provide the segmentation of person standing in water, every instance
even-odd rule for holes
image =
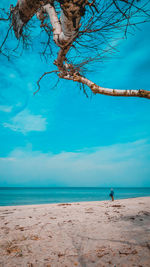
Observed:
[[[114,192],[112,188],[111,187],[111,191],[109,195],[111,198],[113,202],[114,200]]]

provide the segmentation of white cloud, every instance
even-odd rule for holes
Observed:
[[[11,152],[5,160],[0,161],[0,175],[9,185],[38,186],[115,186],[150,186],[149,178],[150,176],[150,144],[146,143],[146,141],[137,141],[137,142],[122,144],[117,144],[106,147],[99,147],[88,150],[84,150],[79,152],[62,152],[55,155],[51,153],[43,153],[39,151],[32,151],[28,149],[17,149]]]
[[[10,123],[3,123],[3,126],[7,128],[10,128],[11,130],[20,132],[24,134],[25,134],[32,131],[44,131],[46,130],[46,126],[47,122],[46,123],[46,118],[44,118],[40,115],[36,115],[30,114],[31,113],[27,110],[25,110],[21,112],[14,117],[12,118]]]
[[[4,105],[0,105],[0,111],[9,113],[10,112],[12,111],[12,106]]]
[[[0,157],[0,160],[8,161],[12,161],[17,160],[15,158],[5,157]]]
[[[12,73],[10,73],[9,76],[11,78],[16,78],[16,74]]]

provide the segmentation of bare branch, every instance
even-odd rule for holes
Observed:
[[[91,81],[84,77],[76,74],[75,73],[72,77],[68,72],[67,75],[62,76],[60,75],[61,78],[74,81],[86,85],[91,89],[94,94],[100,94],[112,96],[133,97],[140,97],[150,99],[150,91],[145,90],[141,89],[137,90],[129,90],[113,89],[105,88],[97,85]]]
[[[40,82],[44,76],[45,76],[52,73],[57,73],[60,71],[56,70],[52,70],[54,71],[46,72],[41,76],[37,82],[38,89],[33,93],[35,95],[38,91],[39,93],[40,87]]]
[[[3,41],[0,47],[0,53],[2,49],[2,48],[6,41],[8,37],[10,31],[12,27],[12,25],[10,25],[10,26]]]

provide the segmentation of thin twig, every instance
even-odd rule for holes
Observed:
[[[37,82],[38,89],[32,94],[35,95],[38,91],[39,93],[40,87],[40,82],[44,76],[45,76],[52,73],[57,73],[60,71],[56,70],[52,70],[54,71],[46,72],[41,76]]]
[[[4,39],[0,47],[0,53],[1,51],[1,50],[7,39],[10,31],[12,27],[12,26],[11,24]]]

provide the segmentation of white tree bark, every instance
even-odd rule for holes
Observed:
[[[52,5],[48,4],[43,7],[44,11],[46,11],[49,16],[50,20],[53,30],[53,39],[58,46],[60,46],[60,41],[59,43],[60,36],[62,32],[61,26],[59,20],[57,16],[57,14],[54,7]]]
[[[70,80],[81,83],[88,86],[92,91],[95,94],[100,94],[112,96],[135,97],[140,97],[150,99],[150,91],[145,90],[141,89],[137,90],[129,90],[113,89],[105,88],[97,85],[88,79],[82,76],[78,75],[74,75],[72,76],[68,74],[63,76],[63,75],[59,77],[69,80]]]
[[[66,4],[65,2],[61,7],[62,7],[61,12],[60,21],[59,21],[54,5],[46,4],[48,5],[44,6],[44,10],[48,13],[52,27],[53,27],[53,38],[57,46],[61,47],[60,48],[57,59],[55,62],[59,69],[63,69],[63,63],[65,59],[66,55],[70,48],[73,42],[76,38],[78,34],[80,20],[81,18],[81,13],[80,11],[81,7],[76,5],[75,3],[74,5],[72,0],[69,4],[67,1],[67,8],[64,13],[64,11]],[[87,1],[80,0],[80,2],[85,2]],[[85,6],[85,5],[86,4],[82,5]]]
[[[55,8],[55,1],[53,0],[18,0],[18,1],[13,13],[13,20],[12,22],[15,34],[18,39],[21,36],[23,27],[32,17],[37,12],[39,8],[43,8],[49,16],[51,24],[53,28],[53,38],[56,44],[56,45],[60,47],[60,51],[57,59],[55,62],[59,69],[63,69],[63,63],[65,59],[67,53],[78,34],[80,20],[87,1],[83,0],[74,1],[70,1],[64,0],[65,1],[57,0],[56,1],[60,2],[61,8],[61,15],[59,21]]]
[[[78,32],[79,24],[81,18],[80,16],[76,18],[76,24],[77,28],[73,26],[73,22],[67,18],[62,10],[61,11],[61,15],[60,22],[57,15],[57,14],[55,10],[55,7],[49,4],[48,4],[43,7],[43,9],[48,13],[50,20],[51,24],[53,28],[53,38],[56,44],[61,47],[68,45],[68,43],[72,43]]]

